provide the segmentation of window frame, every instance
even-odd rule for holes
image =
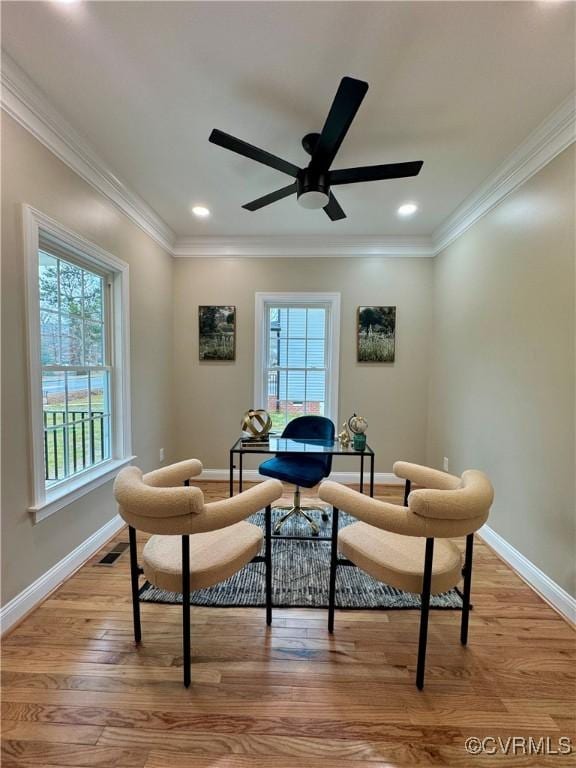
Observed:
[[[30,206],[22,205],[24,251],[26,272],[26,301],[25,305],[28,347],[29,428],[31,438],[31,481],[32,503],[28,508],[35,522],[42,520],[111,479],[119,469],[132,461],[130,382],[129,295],[129,265],[125,262]],[[40,331],[39,252],[44,247],[54,247],[55,255],[104,274],[109,287],[104,301],[109,302],[107,330],[109,345],[111,417],[110,422],[110,458],[47,487],[45,479],[41,344]]]
[[[339,421],[339,368],[340,346],[340,310],[341,294],[337,292],[303,292],[255,292],[255,336],[254,359],[254,408],[266,408],[267,399],[265,378],[267,341],[266,334],[266,307],[272,304],[295,306],[328,305],[328,314],[326,347],[327,351],[326,370],[327,393],[326,402],[326,416],[332,420],[337,428]]]

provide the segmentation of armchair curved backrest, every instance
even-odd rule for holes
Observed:
[[[462,474],[458,486],[448,489],[425,488],[412,491],[408,498],[408,506],[411,511],[422,517],[447,520],[455,520],[472,519],[488,515],[494,495],[492,486],[488,478],[483,472],[476,470],[467,470]]]
[[[325,417],[313,415],[308,415],[294,419],[287,424],[282,434],[282,437],[296,440],[301,439],[307,439],[322,440],[333,443],[335,435],[335,428],[333,422],[329,419]],[[332,465],[332,455],[319,454],[314,454],[314,459],[323,463],[325,470],[324,476],[326,477],[330,474]]]
[[[493,489],[489,479],[483,472],[476,470],[466,470],[460,478],[433,470],[427,480],[434,482],[435,486],[412,491],[409,496],[407,506],[392,504],[368,497],[342,485],[324,480],[319,489],[319,497],[359,519],[381,529],[408,536],[448,538],[470,534],[479,529],[487,520],[493,499]],[[397,463],[394,467],[396,474],[407,479],[422,482],[426,468],[415,465],[405,465],[399,468]],[[405,467],[412,467],[415,471],[403,471]]]
[[[202,471],[202,464],[196,460],[190,460],[145,474],[136,466],[126,467],[119,472],[114,483],[114,494],[119,507],[119,513],[126,523],[134,528],[148,533],[170,535],[184,535],[204,532],[225,528],[241,521],[280,498],[283,491],[282,483],[277,480],[269,480],[258,484],[246,491],[231,498],[205,504],[204,495],[199,488],[183,484],[188,480]]]

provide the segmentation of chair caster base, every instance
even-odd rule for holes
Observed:
[[[320,532],[319,525],[309,516],[305,510],[310,510],[316,508],[302,507],[300,505],[296,505],[290,508],[282,507],[275,507],[275,511],[286,511],[286,514],[281,517],[274,526],[273,531],[275,535],[279,534],[285,522],[292,517],[298,516],[304,518],[309,525],[313,536],[318,536]]]

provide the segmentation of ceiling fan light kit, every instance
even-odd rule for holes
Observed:
[[[298,203],[304,208],[309,209],[318,209],[323,208],[328,205],[330,192],[327,174],[321,173],[316,173],[308,168],[301,171],[298,176],[296,183]]]
[[[305,191],[299,194],[297,199],[300,206],[306,209],[318,209],[323,208],[329,203],[329,195],[325,192],[318,190],[313,190]]]
[[[418,176],[424,162],[418,161],[334,170],[330,168],[368,89],[367,82],[345,76],[341,81],[321,133],[308,133],[302,140],[302,145],[311,158],[307,167],[301,168],[272,154],[217,129],[213,130],[209,138],[210,142],[275,169],[296,180],[290,184],[244,205],[245,210],[255,211],[296,193],[299,206],[308,209],[323,209],[332,221],[343,219],[346,215],[340,206],[331,190],[334,185]]]

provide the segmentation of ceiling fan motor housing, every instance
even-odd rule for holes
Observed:
[[[298,202],[302,207],[310,209],[319,209],[324,207],[328,204],[330,191],[328,177],[327,173],[317,172],[308,168],[300,170],[296,180],[297,188],[297,196]]]

